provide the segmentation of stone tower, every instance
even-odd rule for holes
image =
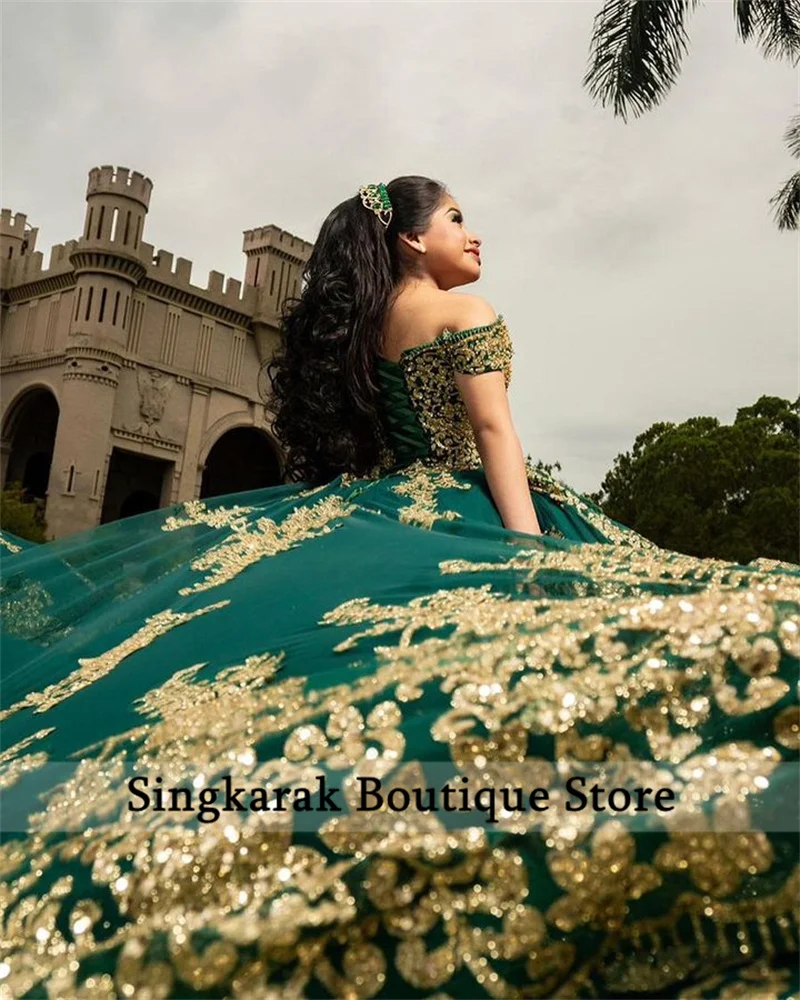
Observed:
[[[109,436],[130,318],[132,293],[147,270],[138,253],[153,183],[140,173],[106,166],[90,170],[86,196],[86,214],[82,237],[75,243],[69,258],[76,277],[75,307],[71,315],[64,367],[59,421],[48,488],[47,522],[57,537],[68,527],[73,531],[96,526],[109,451]],[[91,421],[86,420],[87,411],[93,415]]]
[[[243,250],[247,260],[244,284],[256,288],[257,296],[252,326],[261,364],[271,358],[278,343],[279,310],[285,299],[300,295],[303,270],[309,256],[309,243],[274,224],[244,231]]]
[[[174,503],[271,486],[282,481],[282,454],[273,433],[264,366],[278,341],[284,299],[299,294],[303,271],[314,246],[273,224],[244,232],[245,282],[212,270],[204,286],[192,283],[192,261],[145,242],[144,226],[151,206],[152,182],[140,173],[104,165],[90,170],[80,237],[52,247],[48,267],[35,247],[36,233],[24,215],[2,210],[0,246],[0,486],[19,482],[28,498],[44,501],[48,535],[56,538]]]

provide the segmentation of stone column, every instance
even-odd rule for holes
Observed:
[[[60,413],[49,480],[46,513],[48,535],[57,538],[94,527],[100,520],[115,398],[121,362],[109,353],[88,348],[72,348],[65,365],[60,403]]]
[[[181,468],[181,474],[177,502],[196,499],[199,493],[197,482],[200,450],[205,426],[208,401],[210,391],[209,387],[193,383],[189,415]]]

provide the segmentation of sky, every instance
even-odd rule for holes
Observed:
[[[583,86],[597,0],[454,2],[3,2],[2,7],[2,206],[27,213],[47,265],[50,247],[81,235],[88,170],[103,163],[140,170],[155,183],[143,239],[194,263],[192,282],[205,288],[209,269],[243,279],[242,231],[272,223],[312,242],[328,212],[360,187],[405,174],[425,174],[445,183],[462,207],[467,227],[482,238],[482,278],[459,290],[483,296],[506,320],[516,348],[510,403],[523,450],[535,459],[561,463],[561,477],[581,492],[595,491],[615,461],[651,423],[708,415],[727,423],[764,393],[794,399],[800,392],[800,251],[796,234],[778,231],[768,200],[797,168],[782,139],[790,118],[800,111],[798,71],[738,39],[730,0],[709,0],[689,18],[690,46],[679,79],[660,107],[626,123],[593,101]]]

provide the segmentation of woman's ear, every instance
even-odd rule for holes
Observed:
[[[418,234],[411,232],[406,233],[398,233],[398,238],[415,252],[420,253],[426,253],[426,249]]]

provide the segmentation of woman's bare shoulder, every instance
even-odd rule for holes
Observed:
[[[426,291],[398,300],[389,314],[384,332],[383,353],[390,360],[396,360],[405,350],[434,340],[445,330],[463,330],[493,322],[496,318],[495,311],[487,301],[480,296],[440,290]]]
[[[490,324],[497,319],[497,313],[489,302],[483,297],[473,294],[463,294],[444,292],[450,301],[442,304],[447,313],[444,328],[455,331],[459,331]]]

